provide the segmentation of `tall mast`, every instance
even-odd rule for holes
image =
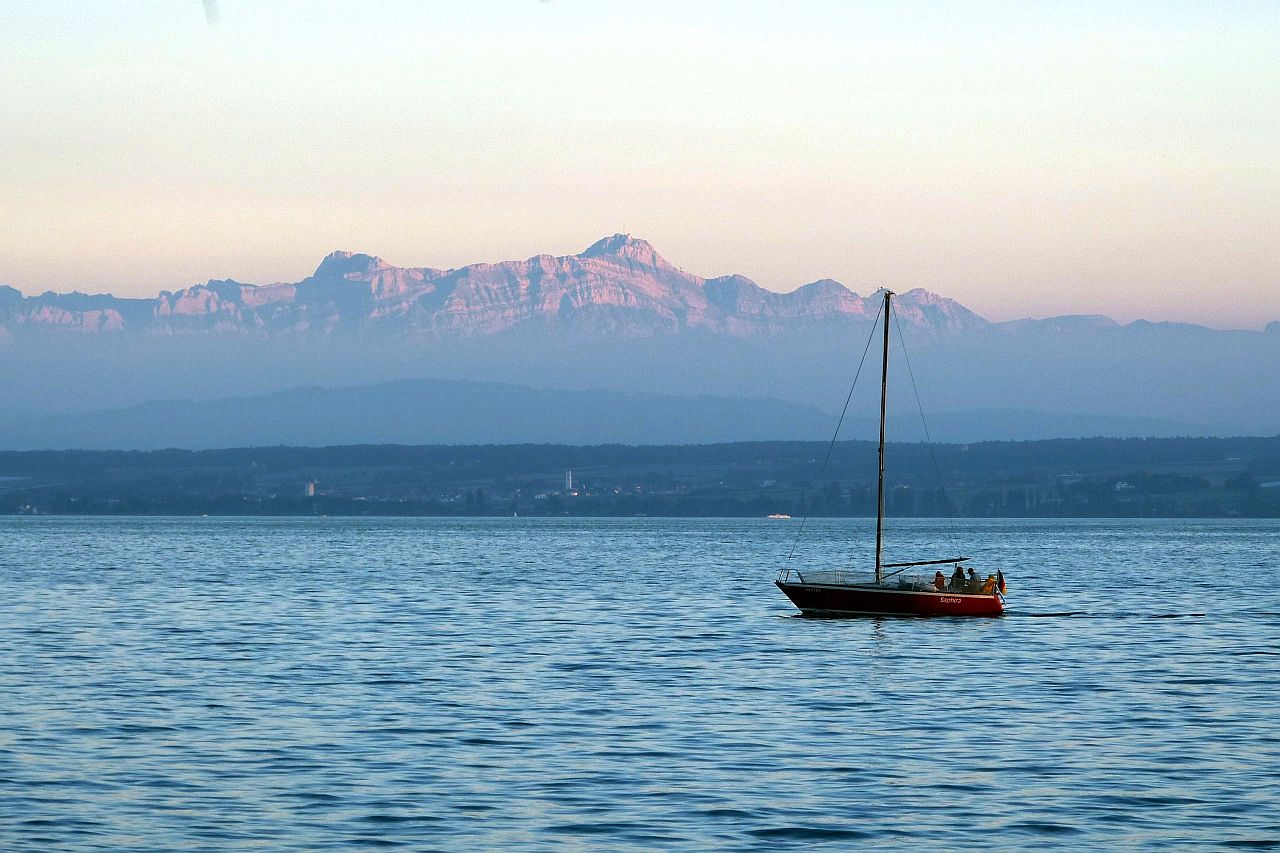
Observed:
[[[889,353],[889,329],[892,292],[885,289],[882,314],[884,325],[883,334],[882,379],[880,405],[878,487],[875,564],[875,580],[878,585],[882,580],[882,544],[885,509],[884,481],[885,465],[885,432],[887,389],[887,376]]]

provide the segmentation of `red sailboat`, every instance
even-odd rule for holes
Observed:
[[[842,571],[822,571],[802,572],[786,567],[774,582],[805,615],[826,616],[895,615],[942,616],[994,616],[1003,613],[1006,584],[1002,571],[982,581],[975,578],[971,569],[969,578],[964,577],[962,566],[970,558],[960,557],[891,563],[883,563],[883,535],[885,508],[885,424],[888,378],[889,332],[892,292],[885,290],[880,317],[884,323],[880,406],[878,493],[874,575],[861,578]],[[908,576],[904,574],[910,568],[939,567],[932,577]],[[950,580],[941,571],[942,565],[955,568]]]

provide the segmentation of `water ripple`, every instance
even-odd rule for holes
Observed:
[[[66,850],[631,849],[984,848],[1274,848],[1280,845],[1280,611],[1280,523],[1265,521],[957,522],[954,535],[974,545],[981,564],[1004,567],[1013,585],[1010,613],[1002,620],[800,619],[769,582],[790,542],[783,526],[752,520],[0,519],[0,849],[20,851]],[[843,562],[870,547],[867,524],[817,521],[807,558]],[[932,552],[953,528],[930,522],[894,522],[892,541],[904,554]],[[1249,563],[1250,577],[1227,583],[1229,567]]]

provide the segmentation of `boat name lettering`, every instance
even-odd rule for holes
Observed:
[[[942,597],[938,600],[942,603],[946,603],[948,604],[953,603],[957,604],[961,602],[961,599],[957,597]]]

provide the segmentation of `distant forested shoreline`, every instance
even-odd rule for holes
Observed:
[[[552,445],[270,447],[192,451],[0,451],[0,514],[111,515],[674,516],[874,515],[876,445],[865,441],[840,442],[829,448],[826,442],[778,441],[676,446]],[[964,444],[891,444],[887,450],[887,510],[899,517],[1280,517],[1280,436],[1247,438],[1068,439]]]

